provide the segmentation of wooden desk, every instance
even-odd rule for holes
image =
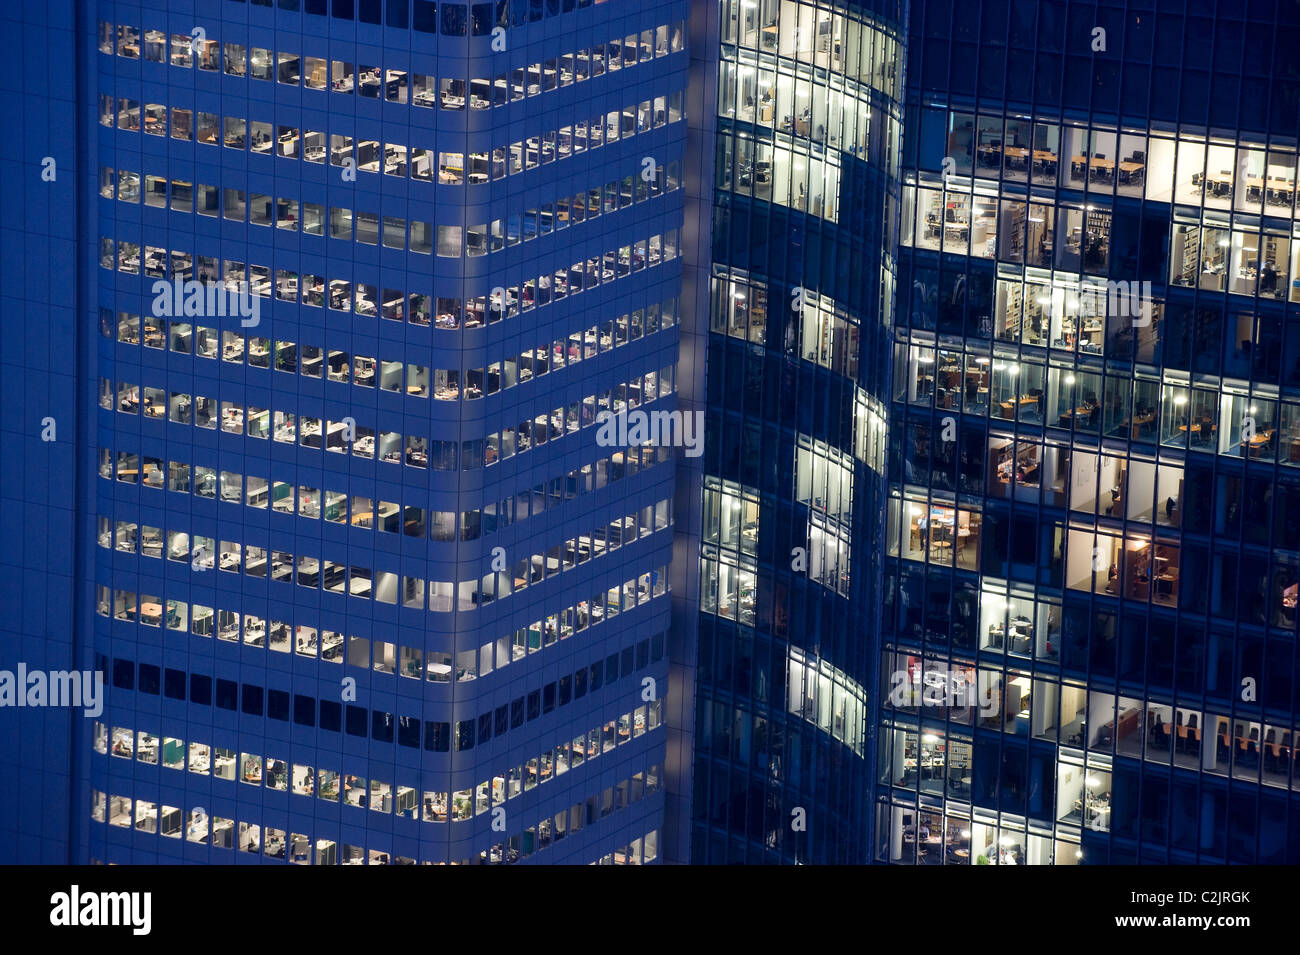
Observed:
[[[1032,154],[1033,162],[1043,166],[1045,172],[1055,173],[1059,159],[1058,155],[1047,150],[1041,150],[1035,149]]]
[[[1284,193],[1290,195],[1294,193],[1295,183],[1289,180],[1272,178],[1264,179],[1257,177],[1247,177],[1245,181],[1248,188],[1261,190],[1265,189],[1279,193]]]
[[[1202,180],[1206,185],[1223,186],[1230,189],[1233,183],[1233,179],[1231,174],[1216,173],[1214,174],[1207,174]]]
[[[1155,414],[1150,414],[1124,419],[1120,424],[1122,428],[1130,428],[1131,439],[1138,439],[1141,428],[1154,422],[1155,418]]]
[[[1072,166],[1079,167],[1093,167],[1102,169],[1113,170],[1115,166],[1115,161],[1110,159],[1105,159],[1098,157],[1090,157],[1082,155],[1074,155],[1072,158]]]
[[[1007,411],[1012,411],[1018,406],[1022,407],[1026,405],[1036,405],[1039,401],[1039,397],[1019,397],[1010,401],[1004,401],[999,403],[1002,408]]]
[[[1139,725],[1142,710],[1134,709],[1118,717],[1118,723],[1114,720],[1108,721],[1102,728],[1103,734],[1112,733],[1114,739],[1126,737],[1134,731]]]
[[[1248,457],[1258,457],[1272,442],[1275,432],[1271,429],[1255,435],[1246,441],[1242,441],[1241,444],[1246,447]]]
[[[1121,181],[1127,181],[1132,182],[1135,173],[1139,174],[1138,179],[1145,170],[1145,164],[1141,162],[1131,161],[1120,161],[1118,168],[1119,168]]]
[[[1091,420],[1094,410],[1086,406],[1079,406],[1079,407],[1067,410],[1060,415],[1060,425],[1068,428],[1075,417],[1084,419],[1086,425],[1091,424]]]

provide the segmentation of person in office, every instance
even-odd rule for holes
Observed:
[[[924,514],[917,520],[917,528],[922,550],[928,549],[928,515]]]
[[[1277,273],[1272,262],[1265,262],[1260,279],[1260,284],[1259,289],[1261,293],[1268,292],[1275,292],[1277,284]]]

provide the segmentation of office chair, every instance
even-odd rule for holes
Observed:
[[[1186,747],[1186,728],[1183,724],[1182,713],[1175,711],[1174,747],[1176,751],[1183,751]]]
[[[1201,740],[1197,714],[1189,714],[1188,719],[1188,739],[1186,751],[1199,757],[1201,745]]]

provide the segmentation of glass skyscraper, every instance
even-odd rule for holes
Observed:
[[[902,17],[898,5],[819,4],[794,0],[726,0],[699,18],[691,43],[704,79],[702,169],[690,199],[712,228],[700,241],[688,283],[697,345],[683,351],[708,367],[697,400],[708,410],[705,453],[698,470],[682,476],[699,499],[698,539],[678,551],[681,561],[698,561],[698,598],[676,626],[695,632],[693,823],[689,856],[694,863],[863,863],[870,857],[866,837],[870,797],[867,731],[878,616],[863,610],[879,605],[890,313],[894,284],[902,82]]]
[[[890,414],[888,539],[873,859],[895,863],[1008,864],[1295,862],[1300,819],[1291,789],[1297,697],[1294,674],[1300,502],[1300,331],[1290,305],[1300,300],[1300,246],[1295,240],[1297,22],[1293,5],[1120,4],[1087,12],[1056,3],[912,4],[898,288]]]
[[[297,863],[654,861],[660,854],[674,470],[667,446],[614,446],[597,428],[601,418],[672,411],[681,277],[686,2],[381,3],[377,0],[226,3],[205,10],[92,3],[83,123],[94,165],[78,183],[99,266],[78,319],[92,379],[95,463],[84,504],[95,516],[85,568],[95,583],[84,629],[110,684],[105,712],[93,724],[77,855],[104,862],[270,860]]]
[[[1086,9],[1055,0],[949,3],[891,0],[213,0],[203,3],[55,3],[10,21],[2,84],[13,132],[0,147],[10,213],[0,225],[0,515],[0,768],[23,785],[0,789],[0,858],[20,862],[350,864],[1044,864],[1290,862],[1300,859],[1300,802],[1292,795],[1300,538],[1300,236],[1295,223],[1300,19],[1286,2],[1220,9],[1153,0]],[[7,702],[4,674],[17,669],[102,671],[102,712]]]

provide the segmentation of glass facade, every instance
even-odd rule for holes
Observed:
[[[1057,4],[977,4],[959,13],[935,4],[913,4],[890,424],[886,613],[881,656],[873,859],[928,864],[1017,864],[1287,862],[1296,860],[1292,760],[1298,530],[1297,330],[1289,308],[1300,286],[1293,247],[1296,129],[1251,109],[1229,113],[1219,100],[1229,84],[1265,90],[1273,10],[1150,18],[1141,4],[1099,13],[1103,39]],[[1219,64],[1206,94],[1206,52],[1170,42],[1183,27],[1202,36],[1248,36],[1245,63]]]
[[[6,591],[0,634],[29,668],[100,670],[102,712],[0,707],[0,737],[47,742],[0,751],[0,765],[25,784],[0,794],[0,842],[18,862],[353,864],[937,864],[1272,863],[1300,861],[1296,623],[1300,570],[1300,164],[1294,60],[1300,33],[1281,4],[1203,11],[1133,0],[1082,14],[1062,0],[1003,0],[961,5],[890,0],[219,0],[207,5],[53,2],[12,27],[10,43],[80,67],[75,89],[54,94],[19,70],[4,91],[49,107],[13,111],[21,133],[0,146],[10,181],[30,182],[4,235],[6,375],[0,376]]]
[[[85,858],[104,862],[168,861],[321,864],[576,862],[639,864],[660,859],[674,466],[669,445],[601,440],[604,417],[673,413],[680,288],[687,4],[570,0],[465,3],[224,2],[191,24],[181,11],[92,3],[94,108],[86,114],[96,171],[89,196],[98,262],[90,294],[93,445],[90,642],[108,681],[107,704],[88,739]]]
[[[690,861],[697,863],[859,863],[867,861],[868,719],[877,620],[859,609],[879,601],[888,344],[896,265],[888,243],[896,240],[902,54],[899,11],[792,0],[721,0],[717,32],[707,37],[707,68],[717,84],[712,186],[700,199],[712,223],[712,251],[695,284],[697,327],[705,334],[707,438],[700,476],[699,613],[684,625],[698,628]]]

